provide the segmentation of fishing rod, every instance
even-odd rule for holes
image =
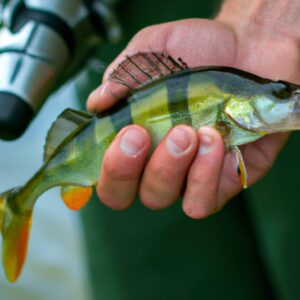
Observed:
[[[118,24],[113,11],[116,0],[53,0],[49,1],[41,0],[0,0],[0,18],[1,22],[0,37],[0,139],[7,140],[14,140],[22,135],[47,98],[63,84],[67,82],[72,76],[84,66],[87,61],[105,40],[115,41],[119,38],[120,32]]]

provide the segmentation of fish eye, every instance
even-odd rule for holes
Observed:
[[[292,90],[291,86],[287,85],[289,84],[284,84],[284,86],[281,86],[281,87],[277,89],[272,92],[272,95],[275,96],[275,97],[283,100],[291,97],[292,95]]]

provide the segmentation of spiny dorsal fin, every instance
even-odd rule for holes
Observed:
[[[52,125],[47,134],[44,152],[44,162],[48,161],[53,155],[59,146],[65,141],[70,138],[74,136],[91,122],[93,116],[85,112],[74,110],[69,108],[64,111],[61,114]]]
[[[165,52],[139,52],[131,56],[126,56],[126,59],[119,64],[111,73],[108,78],[108,81],[113,81],[122,85],[126,86],[132,93],[134,92],[146,84],[153,81],[164,77],[171,74],[175,74],[185,70],[189,69],[188,65],[180,58],[176,60]]]

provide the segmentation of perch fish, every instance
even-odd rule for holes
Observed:
[[[154,148],[172,127],[179,124],[187,124],[197,129],[205,125],[214,126],[223,136],[227,151],[234,150],[237,160],[237,176],[240,176],[241,184],[246,188],[247,182],[246,169],[238,146],[254,141],[267,134],[289,131],[300,129],[299,102],[299,86],[281,81],[271,81],[243,71],[227,67],[189,68],[181,58],[175,59],[165,53],[143,53],[139,52],[120,63],[107,79],[127,87],[132,92],[128,98],[106,112],[97,116],[71,109],[65,110],[53,124],[47,135],[44,152],[44,163],[40,170],[24,185],[0,194],[0,228],[3,240],[3,264],[8,281],[14,282],[20,274],[25,261],[34,205],[39,196],[50,188],[60,186],[62,199],[69,208],[77,210],[83,207],[90,198],[97,182],[103,155],[121,128],[133,123],[144,127],[151,134]]]

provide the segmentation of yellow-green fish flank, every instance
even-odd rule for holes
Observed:
[[[133,123],[144,127],[150,134],[154,149],[171,128],[179,124],[185,124],[198,129],[205,125],[213,126],[222,134],[228,151],[233,150],[236,155],[239,174],[243,187],[247,186],[246,167],[238,146],[251,142],[267,134],[300,129],[299,100],[299,87],[293,84],[279,81],[275,82],[235,69],[222,67],[190,69],[181,60],[177,61],[162,53],[139,53],[130,58],[129,62],[114,71],[108,79],[127,86],[132,92],[131,96],[101,115],[95,116],[84,112],[67,109],[54,122],[47,135],[45,147],[44,163],[40,170],[23,186],[0,194],[0,227],[3,239],[3,262],[6,274],[10,281],[16,281],[21,271],[25,260],[33,207],[40,194],[53,187],[60,186],[62,197],[67,206],[73,209],[79,209],[86,204],[92,193],[92,187],[96,185],[101,167],[103,156],[115,137],[122,128]],[[123,73],[125,66],[130,68]]]

